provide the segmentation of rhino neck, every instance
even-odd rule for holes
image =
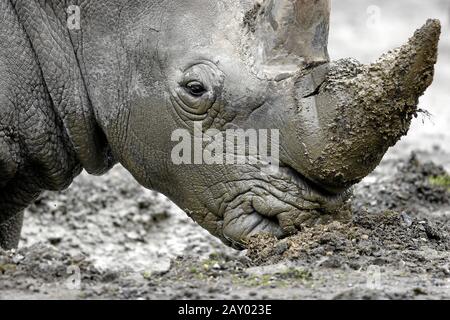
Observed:
[[[61,121],[82,166],[91,174],[101,174],[107,171],[115,162],[111,154],[107,139],[96,121],[89,96],[86,89],[85,82],[80,67],[80,56],[76,39],[72,41],[72,36],[67,27],[66,19],[67,1],[59,1],[11,0],[17,15],[28,36],[37,59],[56,114],[60,117]]]

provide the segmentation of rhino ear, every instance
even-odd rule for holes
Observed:
[[[304,67],[329,61],[329,57],[327,48],[331,5],[330,0],[264,0],[260,5],[259,11],[256,22],[255,34],[260,44],[260,52],[264,65],[288,65]]]

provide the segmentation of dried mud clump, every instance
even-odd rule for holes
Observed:
[[[387,211],[380,214],[369,214],[365,212],[356,213],[350,223],[334,222],[327,225],[319,225],[304,230],[298,234],[280,241],[269,235],[257,235],[249,240],[247,256],[257,265],[275,263],[285,260],[289,260],[311,265],[334,268],[348,267],[353,269],[357,269],[370,265],[382,265],[402,261],[406,263],[424,259],[423,252],[441,253],[444,260],[448,259],[450,246],[449,235],[441,226],[425,220],[421,221],[413,219],[405,214],[401,214],[391,211]]]
[[[261,4],[257,3],[256,3],[253,8],[245,13],[243,20],[243,25],[246,27],[253,33],[256,31],[256,24],[257,18],[260,13],[261,8]]]

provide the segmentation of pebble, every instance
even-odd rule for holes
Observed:
[[[12,261],[16,264],[17,264],[25,258],[23,255],[17,254],[12,258]]]
[[[407,227],[410,227],[412,225],[413,221],[412,219],[407,213],[403,212],[402,214],[401,212],[401,216],[403,220]]]
[[[280,255],[287,251],[289,248],[289,244],[285,241],[280,241],[276,246],[275,250],[275,254]]]
[[[134,240],[140,239],[139,238],[139,236],[137,232],[133,231],[129,232],[126,235],[129,239]]]
[[[441,268],[442,272],[446,275],[450,275],[450,270],[448,266],[442,266]]]

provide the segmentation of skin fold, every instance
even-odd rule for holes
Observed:
[[[159,1],[141,0],[78,0],[0,0],[0,215],[0,247],[7,248],[17,247],[22,221],[21,211],[44,190],[66,189],[82,169],[97,175],[105,173],[116,163],[122,164],[142,186],[164,193],[199,224],[228,245],[238,248],[245,246],[245,239],[256,233],[267,232],[283,237],[301,230],[304,226],[340,218],[347,213],[346,202],[351,194],[350,187],[371,172],[378,164],[385,152],[406,133],[420,97],[432,81],[440,30],[439,22],[431,20],[404,46],[386,55],[373,65],[363,66],[352,60],[329,61],[327,48],[330,1],[280,0]],[[174,164],[170,153],[176,144],[170,137],[179,128],[193,132],[195,121],[202,121],[204,131],[214,129],[221,134],[230,129],[279,129],[279,170],[269,170],[260,164]],[[69,5],[80,7],[80,29],[68,29]],[[384,130],[378,130],[381,124],[388,126]]]

